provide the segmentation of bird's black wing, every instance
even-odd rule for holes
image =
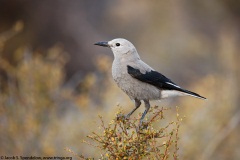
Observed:
[[[135,68],[128,65],[127,67],[128,73],[129,74],[134,78],[135,78],[141,81],[152,85],[162,90],[174,90],[186,93],[197,97],[205,99],[205,98],[196,93],[186,90],[181,88],[169,79],[160,73],[156,71],[152,71],[144,73],[144,74],[140,72],[140,70]]]
[[[143,82],[148,83],[155,86],[160,89],[171,90],[175,90],[180,87],[178,86],[169,79],[160,73],[155,71],[146,72],[145,74],[141,73],[139,69],[134,68],[128,65],[127,67],[128,71],[128,75],[129,73],[132,77],[137,79]]]

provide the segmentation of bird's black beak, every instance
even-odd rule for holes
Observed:
[[[109,47],[108,42],[98,42],[93,45],[97,45],[105,47]]]

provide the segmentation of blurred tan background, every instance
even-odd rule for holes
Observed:
[[[98,114],[102,115],[107,124],[113,118],[120,105],[127,114],[133,108],[133,104],[130,100],[114,83],[111,77],[111,64],[114,57],[109,49],[94,46],[94,42],[110,40],[116,38],[124,38],[129,40],[135,45],[143,60],[184,88],[194,91],[208,98],[207,102],[188,97],[176,98],[159,102],[152,102],[152,104],[172,108],[166,116],[174,119],[176,111],[174,106],[179,106],[181,115],[186,116],[180,128],[179,153],[180,159],[228,159],[235,160],[240,159],[240,147],[239,143],[240,127],[240,99],[239,95],[240,67],[239,59],[240,39],[240,2],[232,0],[217,0],[209,1],[205,0],[159,1],[127,1],[95,0],[91,1],[83,0],[40,0],[0,0],[0,155],[45,156],[73,156],[63,148],[71,148],[75,153],[96,158],[100,157],[100,151],[83,143],[82,140],[93,131],[98,131]],[[144,106],[136,112],[143,111]]]

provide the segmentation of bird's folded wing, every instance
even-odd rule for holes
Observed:
[[[128,65],[127,67],[128,71],[128,75],[129,73],[132,77],[137,79],[143,82],[148,83],[155,86],[160,89],[163,89],[172,90],[180,88],[179,86],[178,86],[169,79],[160,73],[156,71],[151,70],[151,71],[145,73],[141,73],[139,69],[133,67]]]
[[[152,85],[162,90],[174,90],[186,93],[190,95],[196,96],[196,97],[205,99],[205,98],[196,93],[186,90],[181,88],[169,79],[160,73],[156,71],[152,70],[150,71],[146,71],[146,73],[141,73],[140,70],[129,65],[127,66],[128,74],[129,74],[134,78],[135,78],[141,81]]]

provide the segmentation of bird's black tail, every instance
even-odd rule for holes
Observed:
[[[179,88],[180,90],[178,91],[180,91],[187,94],[187,95],[191,96],[202,99],[206,100],[207,98],[204,97],[199,95],[200,94],[198,94],[194,92],[189,91],[181,88]]]

